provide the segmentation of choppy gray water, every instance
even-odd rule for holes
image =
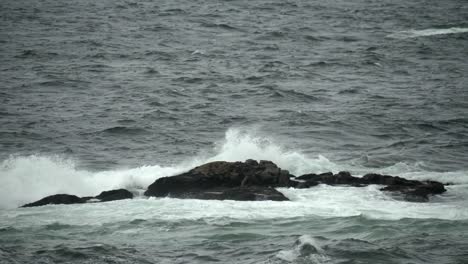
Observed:
[[[139,1],[23,1],[3,0],[0,4],[0,263],[43,263],[58,262],[87,263],[299,263],[466,263],[468,258],[468,53],[468,4],[462,0],[436,1]],[[244,160],[248,158],[269,159],[294,173],[348,170],[356,174],[376,171],[417,179],[431,179],[454,183],[445,194],[424,205],[397,201],[379,192],[375,186],[362,189],[321,186],[310,190],[282,190],[293,201],[257,203],[141,198],[97,205],[55,206],[27,209],[15,209],[18,205],[60,192],[94,196],[102,190],[120,187],[141,191],[158,177],[172,175],[211,160]]]

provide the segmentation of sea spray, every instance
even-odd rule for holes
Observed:
[[[12,156],[0,164],[0,192],[3,196],[0,202],[0,208],[15,207],[41,198],[45,196],[60,193],[67,193],[81,196],[96,195],[102,191],[118,188],[139,189],[144,189],[155,180],[161,177],[175,175],[207,162],[223,160],[228,161],[243,161],[250,158],[261,160],[271,160],[281,167],[289,170],[294,174],[299,175],[310,171],[319,172],[331,170],[337,171],[337,166],[321,155],[316,158],[309,158],[298,151],[288,151],[281,147],[268,137],[251,134],[242,129],[230,129],[225,133],[225,138],[217,143],[212,155],[200,155],[193,157],[187,157],[185,161],[175,165],[146,165],[134,168],[93,172],[82,169],[77,169],[76,163],[72,160],[63,158],[59,156]]]
[[[303,154],[298,150],[290,150],[277,143],[270,137],[262,135],[256,131],[251,133],[245,129],[232,128],[226,131],[224,140],[216,142],[214,150],[211,155],[206,154],[193,157],[187,157],[185,161],[174,165],[146,165],[134,168],[102,171],[94,172],[83,169],[78,169],[74,161],[56,156],[13,156],[1,162],[0,169],[0,189],[1,197],[0,208],[11,208],[40,199],[49,195],[61,193],[74,194],[80,196],[93,196],[98,194],[102,191],[119,188],[126,188],[133,191],[146,189],[146,187],[160,177],[175,175],[207,162],[223,160],[228,161],[243,161],[250,158],[261,160],[270,160],[276,163],[280,167],[288,170],[295,175],[300,175],[304,173],[349,170],[358,174],[364,174],[370,172],[369,168],[346,164],[337,164],[320,155],[313,157]],[[422,170],[417,166],[399,163],[389,167],[372,169],[373,172],[390,173],[413,179],[424,180],[431,179],[460,184],[467,184],[466,172],[430,172]],[[452,188],[458,197],[465,197],[464,187],[456,185]],[[303,191],[296,191],[284,190],[289,196],[294,197]],[[385,197],[380,191],[371,193],[377,194],[380,198]],[[449,188],[448,197],[452,195]],[[369,193],[363,192],[364,197]]]

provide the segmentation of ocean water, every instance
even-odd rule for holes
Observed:
[[[2,0],[0,8],[0,263],[396,263],[468,263],[468,4],[464,0],[430,1],[372,0],[338,1],[243,1],[136,1]],[[377,172],[421,180],[435,180],[450,184],[445,194],[432,197],[428,203],[405,202],[380,192],[378,186],[371,185],[363,188],[323,186],[300,190],[279,188],[291,201],[273,202],[202,201],[144,197],[142,193],[156,178],[178,174],[203,163],[217,160],[242,161],[250,158],[270,160],[294,174],[348,170],[354,175]],[[127,188],[138,196],[134,199],[95,204],[54,205],[32,208],[17,208],[23,204],[57,193],[92,195],[115,188]]]

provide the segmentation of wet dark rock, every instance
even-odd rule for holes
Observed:
[[[440,194],[446,191],[443,184],[435,181],[422,181],[410,180],[395,176],[384,175],[373,173],[358,177],[352,176],[348,171],[342,171],[335,174],[329,172],[318,174],[312,173],[295,177],[287,171],[281,169],[271,161],[262,161],[248,160],[244,162],[230,162],[220,161],[204,164],[189,171],[175,176],[160,178],[150,185],[145,193],[146,196],[202,199],[233,200],[251,201],[258,200],[288,200],[283,195],[274,189],[274,187],[310,188],[319,184],[338,185],[346,185],[356,187],[363,187],[371,184],[386,185],[380,190],[397,194],[409,201],[427,201],[430,195]]]
[[[441,194],[446,191],[443,184],[439,182],[433,181],[424,181],[410,186],[406,185],[390,185],[385,187],[379,190],[393,192],[398,192],[404,195],[405,200],[411,201],[420,202],[428,201],[430,195]]]
[[[303,181],[295,181],[291,180],[290,188],[291,187],[299,189],[309,188],[315,186],[319,184],[319,182],[311,180]]]
[[[179,175],[157,179],[154,183],[150,185],[145,193],[146,196],[185,198],[205,199],[253,201],[258,200],[271,200],[280,201],[289,200],[283,195],[274,189],[274,187],[289,187],[290,183],[290,178],[295,177],[285,170],[281,170],[277,165],[270,161],[262,161],[248,160],[245,162],[232,162],[218,161],[205,164]]]
[[[117,190],[105,191],[97,196],[93,197],[88,196],[86,197],[79,197],[74,195],[64,194],[59,194],[48,196],[42,199],[35,202],[24,205],[21,207],[30,207],[41,206],[49,204],[76,204],[92,202],[105,202],[124,199],[129,199],[133,198],[133,194],[127,190],[123,189],[119,189]]]
[[[313,180],[321,178],[317,175],[318,174],[312,173],[308,174],[305,174],[297,177],[294,179],[301,180]]]
[[[129,191],[125,189],[116,189],[118,190],[104,191],[94,198],[101,200],[99,201],[104,202],[117,200],[126,199],[131,199],[133,198],[133,194]]]
[[[401,194],[405,200],[412,201],[428,201],[430,195],[440,194],[446,191],[442,183],[434,181],[424,181],[410,180],[396,176],[383,175],[374,173],[364,175],[363,177],[354,177],[349,172],[343,171],[336,174],[330,172],[319,174],[306,174],[295,178],[306,182],[296,183],[295,188],[307,188],[309,182],[314,182],[331,185],[347,185],[357,187],[363,187],[370,184],[385,185],[387,186],[379,190]]]
[[[261,201],[265,200],[284,201],[289,199],[274,188],[276,187],[310,188],[319,184],[338,185],[345,185],[357,187],[362,187],[371,184],[386,185],[380,190],[402,196],[405,200],[418,202],[427,201],[431,195],[441,194],[446,191],[444,184],[434,181],[422,181],[410,180],[399,177],[372,173],[359,177],[352,176],[349,172],[343,171],[336,174],[329,172],[318,174],[311,173],[296,177],[290,174],[287,170],[283,170],[271,161],[262,161],[248,160],[244,162],[234,162],[216,161],[199,166],[189,171],[175,176],[159,178],[149,186],[145,193],[146,196],[198,199],[232,200],[245,201]],[[133,194],[124,188],[116,190],[105,191],[94,197],[79,197],[74,195],[62,194],[53,195],[23,206],[27,207],[40,206],[48,204],[73,204],[89,202],[104,202],[116,200],[133,198]]]
[[[62,194],[58,194],[49,196],[35,202],[23,205],[22,207],[30,207],[41,206],[49,204],[71,204],[84,203],[84,201],[79,197],[74,195]]]
[[[339,184],[350,184],[348,185],[356,184],[360,184],[361,182],[360,178],[351,176],[350,172],[343,171],[336,174],[334,175],[333,173],[329,172],[318,174],[307,174],[297,177],[296,179],[311,181],[332,185]]]
[[[391,185],[408,186],[415,186],[420,184],[420,182],[418,181],[413,180],[409,180],[396,176],[383,175],[372,173],[374,174],[367,174],[362,177],[362,183],[371,184]]]

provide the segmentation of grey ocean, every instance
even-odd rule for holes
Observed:
[[[0,263],[426,263],[468,263],[468,4],[466,0],[426,1],[381,0],[329,1],[233,0],[229,1],[85,0],[1,0],[0,5]],[[210,160],[242,161],[250,158],[273,161],[293,174],[347,170],[356,175],[375,172],[422,180],[430,179],[450,184],[443,195],[432,197],[428,203],[404,202],[379,191],[379,186],[349,187],[318,186],[310,189],[279,189],[292,201],[284,202],[255,202],[188,200],[139,196],[134,199],[95,204],[61,205],[17,209],[21,205],[55,193],[95,195],[105,190],[125,188],[141,194],[156,178],[178,174]]]

